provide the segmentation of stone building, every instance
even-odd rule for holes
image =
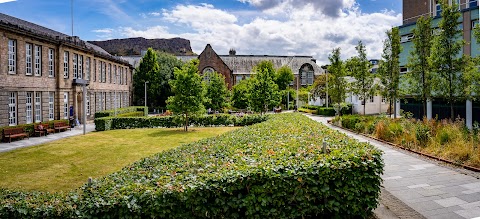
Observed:
[[[208,80],[208,73],[214,71],[219,73],[224,76],[229,89],[241,81],[250,77],[254,67],[262,61],[271,61],[275,69],[285,66],[290,67],[294,73],[295,79],[291,84],[293,88],[310,85],[314,82],[316,76],[323,74],[324,70],[317,65],[315,59],[311,56],[283,56],[261,55],[237,55],[235,50],[230,50],[228,55],[219,55],[215,52],[210,44],[209,43],[198,57],[199,61],[199,72]]]
[[[38,25],[4,14],[0,14],[0,127],[69,118],[71,113],[81,121],[82,115],[86,113],[87,119],[92,120],[95,112],[116,107],[122,107],[129,106],[131,101],[132,79],[132,66],[127,62],[109,54],[99,47],[79,39],[78,37],[72,37]],[[83,91],[81,83],[88,83],[86,99],[86,112],[83,111]]]

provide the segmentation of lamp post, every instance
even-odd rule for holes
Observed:
[[[145,107],[147,107],[147,85],[149,82],[150,81],[145,81],[145,86],[144,84],[145,92]]]
[[[326,106],[328,109],[328,101],[329,103],[328,98],[328,71],[326,68],[325,72],[326,78]]]
[[[297,77],[297,81],[296,94],[296,108],[298,111],[299,107],[299,102],[298,104],[299,100],[299,85],[300,75],[300,71]]]
[[[116,87],[115,85],[114,92],[114,114],[116,118],[117,116],[117,96],[116,91]],[[114,79],[115,84],[117,83],[118,75],[117,70],[116,72],[116,67],[115,70],[115,81]]]

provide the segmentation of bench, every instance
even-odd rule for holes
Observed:
[[[28,132],[27,134],[24,129],[25,128],[19,127],[15,128],[9,128],[3,129],[3,137],[4,139],[8,138],[9,139],[9,143],[11,143],[11,140],[12,138],[25,137],[29,138]]]
[[[55,131],[55,129],[51,128],[50,127],[48,123],[40,123],[38,124],[34,124],[34,128],[35,136],[37,133],[40,137],[43,133],[44,136],[50,133],[54,133]]]
[[[59,132],[63,130],[67,130],[67,129],[71,130],[71,127],[67,124],[64,122],[56,122],[54,123],[54,127],[55,133],[58,129],[58,133]]]

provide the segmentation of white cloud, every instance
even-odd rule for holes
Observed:
[[[17,0],[0,0],[0,4],[3,3],[11,2],[15,2]]]
[[[92,30],[92,32],[99,33],[112,33],[114,30],[111,28],[107,28],[103,29],[100,29]]]
[[[356,55],[355,46],[359,40],[363,41],[367,49],[368,58],[380,58],[385,37],[385,31],[401,24],[401,15],[391,11],[384,11],[376,13],[362,13],[353,0],[342,0],[341,12],[335,16],[318,11],[313,0],[299,0],[308,3],[311,7],[287,7],[291,0],[238,0],[254,5],[259,5],[271,2],[281,2],[273,7],[260,11],[232,11],[220,10],[209,4],[193,5],[178,5],[170,10],[163,9],[161,19],[167,23],[144,28],[130,27],[123,27],[118,30],[120,35],[127,37],[166,38],[180,37],[189,39],[194,52],[199,53],[203,50],[206,44],[210,43],[219,54],[227,54],[230,48],[236,48],[237,54],[278,55],[312,55],[322,64],[328,63],[328,56],[334,48],[338,47],[342,48],[342,57],[347,58]],[[318,0],[325,3],[331,0]],[[247,14],[251,16],[247,18],[242,16]]]

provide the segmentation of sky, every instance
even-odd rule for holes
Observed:
[[[240,55],[302,55],[313,56],[319,64],[327,64],[329,56],[334,48],[341,47],[342,58],[346,59],[357,54],[355,47],[360,40],[366,45],[368,59],[380,59],[386,30],[402,24],[402,0],[70,0],[0,0],[0,12],[70,35],[72,34],[72,1],[73,3],[73,34],[84,40],[103,40],[135,37],[154,38],[169,38],[180,37],[190,40],[192,49],[197,54],[201,53],[207,44],[211,44],[215,51],[220,55],[225,54],[232,48]]]

